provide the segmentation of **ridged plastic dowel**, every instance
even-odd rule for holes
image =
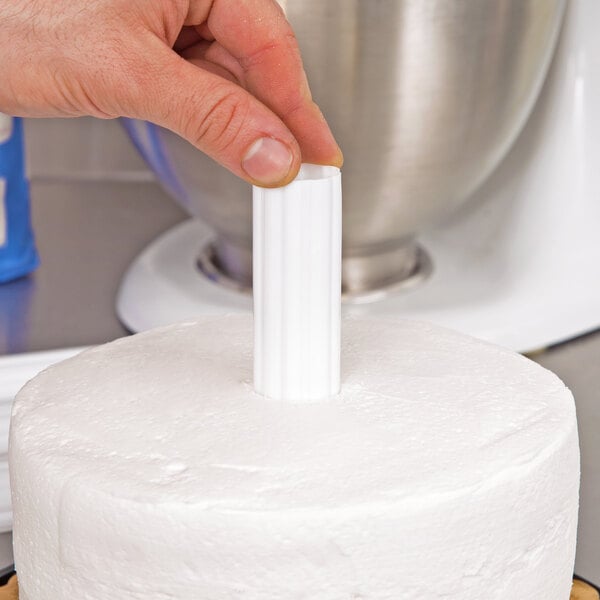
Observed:
[[[275,189],[253,188],[254,230],[253,264],[254,314],[254,384],[256,392],[275,400],[290,401],[315,401],[337,395],[340,385],[341,238],[342,195],[340,170],[336,168],[305,164],[296,179],[288,186]]]

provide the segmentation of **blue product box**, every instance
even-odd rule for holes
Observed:
[[[34,241],[31,225],[29,195],[29,186],[25,171],[23,125],[22,120],[0,114],[0,284],[26,275],[34,270],[39,264],[39,260]]]

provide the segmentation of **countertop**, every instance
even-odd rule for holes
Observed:
[[[185,214],[173,203],[153,180],[136,171],[133,177],[116,177],[111,181],[98,177],[65,179],[38,172],[32,180],[32,213],[42,265],[33,276],[0,287],[0,354],[16,353],[101,343],[128,334],[115,315],[114,298],[122,275],[133,258],[161,232],[186,218]],[[579,575],[596,583],[600,581],[600,400],[600,331],[550,349],[533,357],[539,363],[557,373],[574,392],[578,411],[582,460],[581,508],[576,570]],[[8,536],[0,537],[0,568],[9,558]]]

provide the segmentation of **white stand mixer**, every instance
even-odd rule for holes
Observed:
[[[600,18],[600,5],[594,0],[573,0],[569,5],[560,43],[540,98],[526,126],[507,158],[478,192],[468,206],[441,227],[419,238],[432,257],[433,271],[428,280],[413,289],[365,304],[346,304],[346,313],[404,317],[431,321],[521,351],[533,351],[600,327],[600,281],[593,277],[600,259],[597,229],[600,218],[600,171],[594,158],[600,155],[600,81],[595,76],[600,70],[600,55],[596,24]],[[134,261],[123,281],[117,301],[118,316],[131,330],[138,331],[203,314],[251,311],[250,297],[216,284],[200,274],[196,265],[199,249],[213,236],[210,230],[199,220],[191,220],[162,235]]]

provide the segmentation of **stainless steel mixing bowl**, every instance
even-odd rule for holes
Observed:
[[[567,0],[280,0],[297,34],[314,96],[323,110],[345,154],[344,181],[344,254],[343,281],[346,294],[358,296],[419,277],[426,261],[413,238],[459,207],[501,161],[520,131],[541,88],[558,36]],[[251,281],[251,189],[173,133],[142,122],[128,121],[125,125],[137,146],[170,193],[193,215],[199,216],[216,230],[214,246],[203,250],[200,262],[204,269],[249,286]]]

